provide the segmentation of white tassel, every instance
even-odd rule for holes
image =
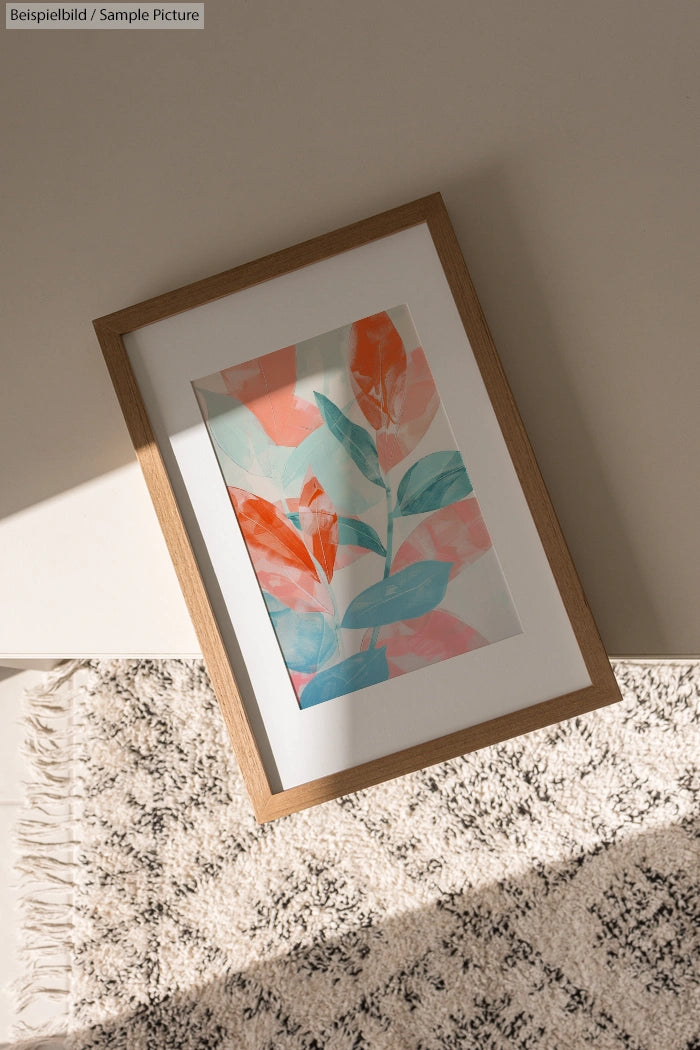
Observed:
[[[87,663],[76,660],[63,663],[44,677],[39,685],[26,692],[24,704],[25,745],[23,751],[31,770],[31,779],[25,786],[25,803],[15,831],[15,842],[19,852],[16,869],[20,877],[20,964],[23,974],[13,985],[15,1010],[18,1017],[13,1034],[15,1050],[39,1050],[50,1045],[52,1040],[65,1034],[67,1028],[73,939],[71,888],[74,882],[75,864],[73,857],[76,846],[71,823],[71,802],[75,801],[72,782],[75,747],[72,735],[73,703],[76,686],[75,677]],[[54,1000],[59,1006],[55,1019],[44,1024],[36,1024],[22,1016],[40,1000]]]

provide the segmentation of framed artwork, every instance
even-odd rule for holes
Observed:
[[[265,821],[615,701],[619,692],[495,351],[439,193],[96,320],[95,328],[146,478],[258,820]]]

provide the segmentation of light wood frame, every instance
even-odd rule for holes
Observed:
[[[220,707],[258,820],[264,822],[577,715],[619,700],[619,690],[579,581],[501,365],[440,194],[432,195],[95,320],[94,326],[186,600]],[[587,669],[591,685],[429,741],[284,790],[272,791],[257,741],[230,662],[195,555],[125,347],[124,336],[146,326],[420,224],[427,225],[507,447]]]

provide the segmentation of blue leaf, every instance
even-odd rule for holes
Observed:
[[[271,620],[288,670],[312,673],[325,664],[336,652],[338,641],[336,632],[321,613],[301,613],[284,607],[280,610],[270,609]]]
[[[472,485],[467,473],[461,454],[456,451],[437,452],[427,455],[410,467],[399,484],[397,492],[397,508],[395,512],[402,516],[438,510],[464,498],[472,492]]]
[[[283,612],[289,608],[285,605],[274,596],[263,590],[262,592],[268,611],[270,614]]]
[[[369,480],[380,487],[385,488],[385,484],[381,474],[375,442],[364,428],[354,423],[331,401],[322,394],[315,391],[315,398],[319,409],[332,434],[342,445],[358,467]]]
[[[319,673],[307,684],[301,694],[300,705],[303,710],[326,701],[387,680],[390,675],[384,648],[377,648],[358,653]]]
[[[341,626],[352,629],[378,626],[419,617],[437,607],[445,595],[452,563],[428,560],[416,563],[386,578],[363,591],[352,601],[345,614]]]
[[[361,515],[369,508],[383,500],[383,493],[359,471],[345,449],[332,434],[327,426],[321,426],[306,438],[290,454],[284,468],[282,483],[285,493],[297,495],[310,468],[317,479],[337,508],[350,515]]]
[[[386,556],[386,550],[374,528],[365,522],[356,519],[338,516],[339,544],[352,545],[372,551],[384,557]]]
[[[374,528],[368,524],[358,519],[338,516],[338,544],[344,544],[358,547],[372,551],[385,558],[386,550]],[[294,512],[287,514],[288,518],[297,529],[301,529],[300,515]]]

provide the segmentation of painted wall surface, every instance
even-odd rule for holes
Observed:
[[[341,3],[337,0],[207,0],[203,31],[4,31],[0,38],[2,81],[2,322],[0,352],[0,538],[5,519],[132,462],[133,453],[90,323],[94,317],[433,191],[441,190],[608,652],[615,654],[696,654],[700,652],[700,558],[697,553],[700,489],[698,231],[700,6],[693,0],[594,0],[588,3],[440,0]],[[79,555],[79,548],[51,547],[50,531],[33,557],[34,578]],[[104,510],[127,519],[128,506]]]

